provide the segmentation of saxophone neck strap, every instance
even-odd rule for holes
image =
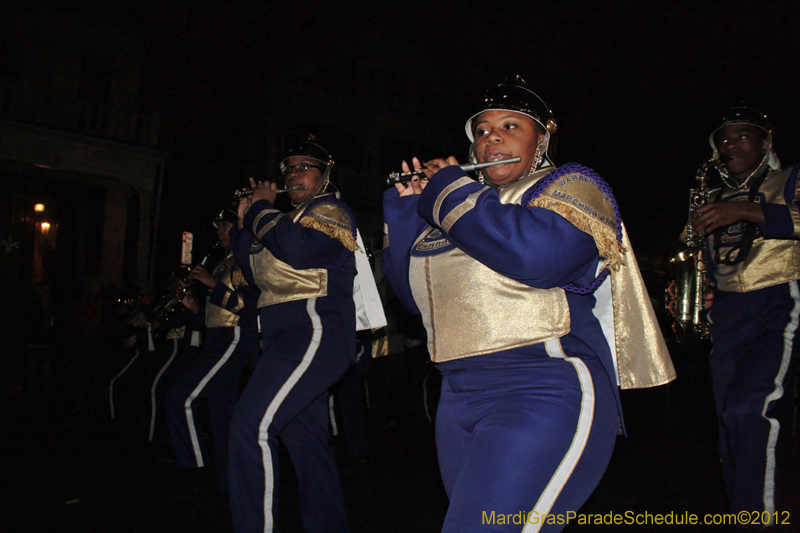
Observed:
[[[725,228],[719,228],[715,231],[714,246],[714,260],[717,264],[728,265],[735,265],[744,261],[748,256],[751,251],[757,228],[756,224],[748,221],[741,221],[744,225],[744,231],[739,240],[731,245],[731,246],[724,254],[720,252],[723,232]],[[767,176],[767,169],[766,169],[752,181],[748,196],[748,202],[754,202],[760,188]],[[724,183],[714,202],[720,202],[726,185]],[[732,257],[735,252],[735,257]]]

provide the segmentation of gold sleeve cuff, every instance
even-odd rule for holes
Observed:
[[[789,205],[788,207],[790,215],[792,220],[793,228],[793,232],[792,237],[796,239],[800,238],[800,209],[795,205]]]

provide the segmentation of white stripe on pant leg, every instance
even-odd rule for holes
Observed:
[[[198,468],[203,467],[204,463],[196,427],[193,416],[192,403],[202,391],[208,383],[225,364],[229,359],[237,347],[240,337],[240,326],[234,326],[234,338],[223,355],[204,377],[200,381],[184,402],[185,413],[192,446]]]
[[[766,412],[770,403],[781,398],[784,394],[783,383],[792,355],[793,345],[800,315],[800,294],[797,281],[791,281],[789,285],[791,297],[794,301],[794,306],[790,314],[790,319],[784,330],[784,342],[781,363],[778,373],[774,380],[775,389],[766,399],[762,409],[761,415],[768,420],[770,427],[767,446],[766,469],[763,496],[764,511],[768,513],[770,520],[765,526],[774,525],[775,499],[775,469],[776,465],[775,450],[781,425],[777,419],[767,417]]]
[[[338,436],[338,430],[337,421],[335,415],[334,402],[335,404],[334,395],[330,394],[328,398],[328,410],[332,433],[334,437]]]
[[[582,392],[582,398],[576,430],[571,445],[551,479],[540,496],[531,513],[539,519],[537,524],[527,522],[521,533],[538,533],[543,525],[542,517],[549,513],[572,473],[580,460],[588,440],[592,425],[595,407],[595,395],[591,373],[581,359],[567,356],[566,361],[571,362],[575,368]]]
[[[258,443],[262,450],[262,457],[265,479],[265,487],[263,507],[264,511],[264,533],[272,533],[273,527],[272,506],[274,487],[272,459],[268,441],[268,429],[278,409],[308,368],[313,360],[319,347],[323,331],[321,321],[315,309],[316,297],[308,299],[307,311],[313,327],[312,337],[299,364],[279,390],[269,405],[259,426]]]
[[[428,399],[427,384],[430,374],[428,373],[425,377],[423,381],[422,387],[423,399],[424,412],[427,419],[429,423],[433,422],[432,416],[431,416],[430,412]]]
[[[567,358],[566,354],[563,350],[559,338],[545,341],[544,344],[545,350],[549,357],[554,358],[558,358],[565,359]]]
[[[137,348],[134,355],[130,360],[123,368],[111,381],[109,385],[109,394],[110,414],[111,420],[115,420],[115,412],[113,396],[113,390],[115,381],[125,373],[139,356],[139,352]]]
[[[154,432],[156,417],[156,392],[159,381],[163,374],[171,364],[177,354],[178,348],[178,343],[177,339],[173,339],[174,347],[170,357],[160,370],[154,380],[151,390],[151,417],[148,441],[152,442],[154,436]]]

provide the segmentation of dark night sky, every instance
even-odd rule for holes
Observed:
[[[553,109],[559,124],[557,163],[576,161],[596,169],[614,188],[636,249],[667,250],[686,213],[688,191],[697,168],[711,153],[706,139],[726,109],[743,101],[769,114],[777,129],[776,147],[784,164],[800,161],[800,121],[798,65],[800,58],[800,10],[795,2],[599,1],[524,2],[508,0],[467,1],[451,7],[439,2],[367,2],[173,1],[164,3],[120,0],[111,9],[90,1],[76,2],[74,9],[146,31],[148,41],[140,108],[163,112],[162,147],[174,154],[164,201],[166,206],[193,176],[210,174],[207,169],[225,169],[243,155],[248,118],[258,113],[265,88],[278,77],[285,79],[312,66],[339,64],[344,74],[325,83],[348,85],[347,71],[362,63],[379,63],[398,79],[411,79],[446,97],[437,119],[452,123],[453,138],[462,145],[461,160],[468,147],[462,124],[485,89],[511,74],[520,74]],[[218,190],[207,184],[197,194]]]

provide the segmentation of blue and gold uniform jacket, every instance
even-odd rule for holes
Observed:
[[[715,263],[715,247],[721,257],[736,256],[734,248],[744,236],[747,223],[739,222],[723,228],[708,238],[710,275],[715,282],[718,290],[733,292],[747,292],[800,279],[800,219],[798,182],[799,164],[778,171],[769,170],[753,201],[761,205],[765,220],[765,224],[756,224],[752,247],[745,260],[735,265]],[[711,190],[710,195],[713,200],[726,202],[748,201],[749,189],[734,190],[725,188]]]
[[[255,201],[245,215],[242,230],[231,230],[232,247],[247,281],[260,289],[258,309],[270,309],[269,324],[262,323],[262,327],[279,327],[298,320],[307,320],[304,301],[316,297],[316,312],[355,338],[355,306],[353,300],[353,289],[356,272],[354,250],[356,246],[356,228],[354,216],[348,206],[330,194],[315,197],[285,215],[266,200]]]
[[[650,306],[645,326],[626,327],[623,318],[637,314],[615,297],[610,337],[617,335],[617,360],[620,347],[633,337],[657,355],[656,362],[632,349],[623,356],[637,358],[634,371],[617,374],[617,365],[600,322],[594,313],[595,290],[610,273],[620,270],[639,272],[632,254],[626,254],[627,240],[610,190],[592,170],[574,164],[540,170],[502,188],[487,187],[467,177],[459,167],[444,168],[431,179],[421,195],[400,197],[395,189],[387,191],[384,198],[385,231],[383,269],[399,298],[409,310],[422,315],[428,334],[428,346],[433,362],[441,362],[540,343],[571,335],[593,349],[605,367],[611,382],[633,387],[658,385],[674,378],[674,372]],[[647,300],[640,277],[632,283],[617,275],[619,291]],[[649,360],[640,365],[641,356]]]

